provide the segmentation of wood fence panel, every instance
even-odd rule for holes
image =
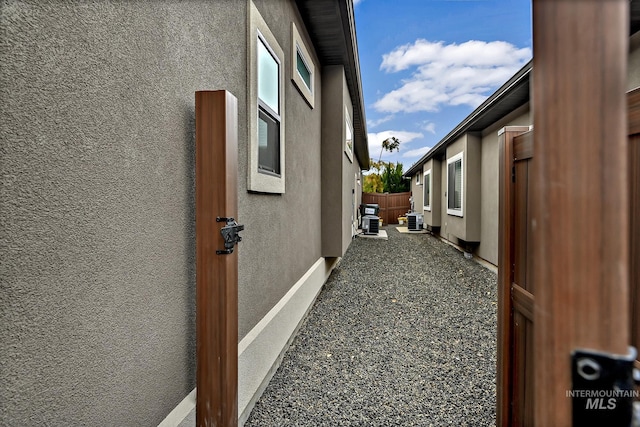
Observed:
[[[378,204],[380,208],[379,216],[383,221],[384,224],[398,224],[398,217],[404,215],[409,211],[410,207],[409,199],[411,196],[411,192],[404,192],[402,193],[363,193],[362,198],[362,204]]]

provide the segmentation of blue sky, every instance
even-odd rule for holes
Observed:
[[[359,53],[367,123],[370,156],[378,161],[382,141],[392,135],[401,140],[400,152],[382,154],[382,160],[403,163],[405,171],[528,61],[532,54],[531,17],[531,0],[354,0]]]

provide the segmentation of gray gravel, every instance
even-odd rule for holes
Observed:
[[[275,375],[245,425],[265,427],[275,426],[495,426],[496,302],[496,275],[473,261],[465,259],[461,252],[429,235],[423,234],[401,234],[392,226],[387,226],[389,241],[356,238],[326,284]]]

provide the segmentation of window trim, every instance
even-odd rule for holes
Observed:
[[[465,193],[464,182],[464,152],[460,152],[447,160],[447,169],[446,173],[447,179],[447,214],[460,217],[463,217],[464,209],[464,197]],[[461,172],[460,199],[460,209],[453,209],[449,208],[449,199],[451,195],[449,183],[449,178],[450,174],[449,171],[450,165],[458,162],[460,161],[461,168]]]
[[[257,81],[258,91],[257,103],[258,107],[258,121],[262,113],[272,119],[276,124],[278,128],[278,137],[282,129],[281,122],[281,117],[278,112],[282,110],[281,90],[280,90],[282,70],[282,63],[259,30],[257,32],[257,43],[261,43],[276,63],[278,70],[277,93],[278,91],[277,107],[278,111],[273,110],[267,102],[260,97],[260,85]],[[260,153],[258,153],[258,172],[276,177],[281,177],[281,164],[278,164],[277,170],[270,170],[260,164]],[[277,141],[278,150],[280,151],[280,141]]]
[[[286,65],[285,54],[274,35],[269,28],[257,9],[253,1],[251,1],[247,36],[248,40],[247,59],[248,67],[247,82],[249,97],[247,106],[249,139],[247,146],[248,154],[247,181],[247,190],[252,192],[281,194],[285,193],[286,171],[285,155],[286,151],[285,140],[286,118],[285,81]],[[259,168],[259,119],[261,111],[270,116],[274,117],[275,112],[261,101],[258,94],[258,45],[261,41],[279,65],[278,80],[278,104],[279,110],[275,116],[279,121],[279,160],[280,170],[278,175]]]
[[[421,171],[416,174],[416,185],[421,185],[420,177],[422,174],[422,172]]]
[[[431,203],[433,187],[432,172],[431,174],[432,169],[429,169],[423,173],[423,210],[431,212]],[[429,200],[424,200],[424,192],[427,187],[429,192]],[[427,174],[429,177],[429,182],[427,186],[427,178],[426,180]]]
[[[294,22],[291,23],[292,42],[291,46],[292,74],[291,79],[294,84],[308,104],[313,110],[315,99],[315,90],[314,90],[316,74],[316,67],[308,48],[307,47]],[[298,71],[297,62],[297,56],[299,55],[310,73],[310,88],[306,83]]]

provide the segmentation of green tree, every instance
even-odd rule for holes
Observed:
[[[363,191],[367,193],[380,193],[384,192],[384,188],[381,176],[376,173],[371,173],[363,176]]]
[[[403,178],[403,166],[400,162],[396,164],[392,163],[387,163],[381,177],[383,185],[383,192],[393,193],[397,193],[409,191],[409,181]]]

